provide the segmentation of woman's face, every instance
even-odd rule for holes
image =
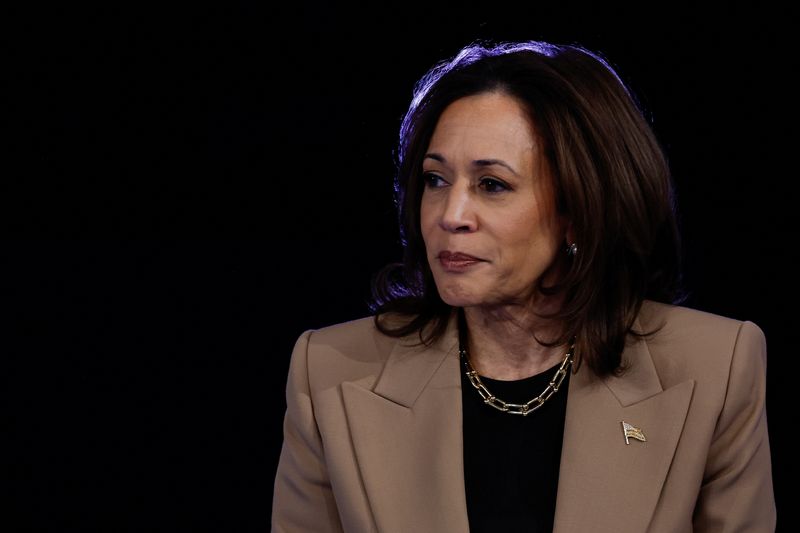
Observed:
[[[425,187],[421,202],[421,228],[428,260],[441,298],[449,305],[459,307],[527,303],[534,296],[536,284],[540,277],[551,283],[549,270],[559,252],[564,254],[566,223],[556,212],[552,179],[531,122],[521,103],[505,93],[492,92],[465,97],[451,103],[440,116],[423,162]],[[478,260],[447,259],[447,252],[472,256]]]

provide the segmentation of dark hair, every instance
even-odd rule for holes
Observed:
[[[670,173],[666,158],[630,91],[603,58],[579,46],[524,42],[493,45],[473,44],[462,49],[453,59],[436,64],[415,86],[413,99],[401,125],[394,190],[404,254],[402,263],[388,264],[374,277],[371,308],[377,329],[396,338],[417,332],[422,343],[431,344],[443,334],[453,309],[440,298],[426,256],[420,228],[420,205],[423,188],[422,161],[439,116],[450,103],[462,97],[499,90],[524,103],[538,134],[553,175],[557,210],[570,220],[579,249],[557,287],[543,287],[540,280],[538,290],[548,294],[565,291],[563,309],[550,316],[563,322],[563,333],[552,346],[576,337],[576,370],[583,359],[598,376],[622,373],[621,356],[627,333],[639,336],[646,333],[633,331],[633,322],[645,298],[674,304],[680,300],[680,242]],[[392,326],[381,319],[391,313],[410,318]]]

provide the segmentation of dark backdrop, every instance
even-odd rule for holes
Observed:
[[[474,39],[537,39],[580,44],[605,55],[638,96],[669,156],[675,178],[686,249],[686,278],[692,307],[758,323],[766,333],[769,347],[768,406],[780,524],[791,531],[792,510],[783,505],[789,473],[789,374],[793,369],[795,203],[791,193],[796,149],[789,135],[794,120],[788,72],[794,60],[786,13],[728,8],[705,12],[671,6],[647,13],[631,6],[593,8],[532,2],[496,13],[403,5],[357,9],[297,5],[283,9],[254,2],[207,8],[37,6],[2,22],[11,83],[3,190],[2,298],[4,347],[2,355],[3,441],[12,444],[5,458],[10,500],[25,530],[175,531],[179,530],[264,531],[268,526],[273,479],[281,441],[285,378],[292,346],[302,331],[368,315],[371,275],[401,254],[391,195],[394,143],[414,83],[429,67]]]

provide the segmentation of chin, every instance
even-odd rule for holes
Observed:
[[[475,280],[459,278],[454,279],[446,274],[440,278],[434,272],[434,281],[441,299],[447,304],[453,307],[468,307],[484,304],[486,299],[485,291],[480,285],[475,283]]]
[[[475,304],[469,300],[459,299],[445,298],[441,299],[448,305],[452,307],[469,307]]]
[[[439,293],[441,299],[447,304],[453,307],[468,307],[482,304],[482,299],[476,295],[472,294],[463,294],[447,290],[440,290]]]

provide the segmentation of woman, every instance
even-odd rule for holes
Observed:
[[[765,336],[756,325],[676,306],[679,292],[679,246],[668,167],[662,151],[628,91],[605,61],[580,47],[531,42],[467,47],[451,60],[437,65],[419,82],[401,130],[396,190],[405,252],[403,265],[391,265],[376,278],[375,316],[303,333],[294,348],[288,380],[284,443],[275,483],[272,531],[432,532],[505,531],[605,532],[774,531],[775,517],[765,405]]]

